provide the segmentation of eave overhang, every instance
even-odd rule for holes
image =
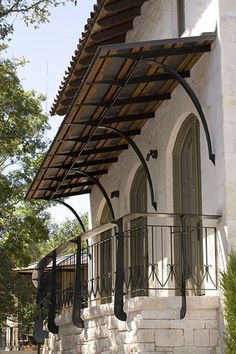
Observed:
[[[143,126],[147,121],[154,118],[156,110],[163,102],[171,99],[171,94],[180,81],[176,79],[168,72],[162,69],[159,64],[167,65],[177,73],[180,78],[186,78],[190,76],[190,70],[205,52],[209,52],[215,37],[214,32],[196,37],[182,38],[124,44],[106,45],[98,49],[74,99],[69,103],[70,107],[53,142],[45,159],[27,194],[27,199],[44,199],[48,200],[82,194],[89,193],[95,182],[85,177],[80,171],[88,173],[98,179],[107,172],[112,163],[116,163],[120,153],[129,148],[126,139],[104,128],[99,130],[97,126],[105,126],[115,128],[122,132],[124,136],[133,137],[140,134]],[[153,64],[158,63],[159,67]]]
[[[133,19],[141,14],[141,7],[146,0],[97,0],[89,17],[80,38],[79,42],[73,56],[61,82],[57,95],[53,103],[50,113],[52,115],[65,115],[70,107],[70,103],[75,96],[83,78],[88,68],[92,61],[98,47],[102,45],[116,43],[121,43],[125,42],[127,32],[133,28]]]

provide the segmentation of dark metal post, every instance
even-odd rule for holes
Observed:
[[[52,333],[57,334],[58,332],[58,326],[54,323],[56,312],[56,252],[54,249],[52,256],[52,265],[51,282],[50,301],[49,307],[48,318],[48,330]]]
[[[123,218],[119,218],[115,223],[117,224],[118,228],[117,238],[116,271],[115,289],[114,306],[114,313],[117,318],[122,321],[126,321],[127,317],[126,313],[124,312],[123,305],[123,299],[124,271],[124,244],[123,223]]]
[[[180,319],[182,319],[185,317],[186,313],[187,304],[186,303],[186,289],[187,269],[187,262],[186,237],[186,233],[184,229],[184,217],[182,214],[180,217],[180,227],[181,247],[182,264],[181,275],[181,288],[182,302],[180,312]]]
[[[82,278],[81,249],[81,237],[80,237],[75,241],[74,241],[77,245],[76,260],[76,264],[75,277],[74,286],[73,303],[72,318],[72,322],[75,326],[79,328],[83,328],[84,327],[84,323],[80,316],[81,312],[82,304]]]

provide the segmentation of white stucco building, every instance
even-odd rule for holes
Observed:
[[[236,36],[236,1],[226,0],[99,0],[95,6],[69,68],[64,77],[51,112],[66,116],[38,173],[29,190],[27,198],[52,200],[90,192],[92,230],[78,237],[77,268],[73,267],[69,259],[58,271],[65,272],[71,280],[59,281],[52,274],[50,321],[56,320],[51,331],[59,334],[51,335],[44,350],[53,353],[92,353],[113,354],[117,353],[214,354],[224,353],[223,344],[224,328],[221,293],[219,286],[219,270],[225,269],[228,251],[236,245],[236,124],[235,120],[236,96]],[[60,252],[56,250],[48,256],[48,262]],[[80,250],[81,239],[84,251]],[[55,318],[56,306],[59,311]]]

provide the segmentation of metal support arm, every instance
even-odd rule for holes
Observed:
[[[54,199],[56,200],[52,200],[59,203],[65,206],[66,207],[74,214],[78,221],[84,233],[86,232],[85,227],[79,215],[78,214],[70,205],[63,201],[58,199]]]
[[[115,128],[106,126],[97,126],[97,128],[101,129],[105,129],[110,130],[114,132],[121,137],[125,139],[135,152],[139,159],[144,169],[148,182],[151,196],[151,200],[153,208],[157,211],[157,204],[154,197],[154,190],[151,177],[150,172],[147,165],[146,161],[137,145],[131,138],[124,134],[119,130]]]
[[[191,87],[185,79],[173,68],[169,65],[160,62],[147,59],[142,59],[143,61],[162,69],[170,74],[173,78],[179,82],[179,83],[184,89],[185,90],[192,101],[199,114],[204,130],[207,142],[209,159],[211,160],[214,165],[215,163],[215,156],[213,153],[212,149],[212,145],[209,131],[205,116],[200,103],[196,95]]]
[[[112,219],[113,221],[115,218],[114,211],[109,197],[104,188],[101,184],[95,177],[88,173],[84,171],[82,171],[75,169],[75,171],[84,176],[88,178],[95,183],[103,195],[106,200],[111,213]]]

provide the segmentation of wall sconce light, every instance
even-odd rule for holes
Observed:
[[[119,190],[115,190],[117,191],[112,191],[111,194],[111,198],[115,198],[113,197],[118,198],[119,198]]]
[[[146,159],[146,161],[149,161],[151,156],[153,159],[157,159],[158,153],[157,149],[155,150],[150,150],[148,154],[147,152]]]

